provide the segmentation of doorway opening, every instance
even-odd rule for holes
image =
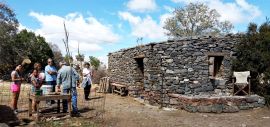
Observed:
[[[141,74],[142,79],[143,78],[144,72],[144,64],[143,59],[145,58],[135,58],[135,60],[137,64],[137,72],[140,76]]]
[[[209,56],[209,76],[214,77],[212,78],[222,77],[224,74],[223,75],[224,71],[223,62],[224,56]]]

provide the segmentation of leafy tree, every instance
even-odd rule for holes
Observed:
[[[13,51],[16,52],[19,58],[21,56],[27,56],[30,60],[31,58],[32,63],[36,62],[40,62],[42,65],[46,65],[48,57],[49,58],[53,58],[54,56],[53,52],[51,48],[47,42],[46,42],[45,38],[40,36],[41,35],[36,36],[35,33],[27,31],[28,30],[23,30],[19,33],[18,33],[13,44],[13,47],[17,49]]]
[[[44,66],[46,63],[48,58],[54,56],[52,51],[45,39],[39,35],[37,36],[32,32],[28,32],[27,30],[23,30],[18,33],[17,34],[18,21],[15,14],[12,9],[11,9],[6,5],[4,3],[0,3],[0,59],[1,57],[0,64],[0,77],[1,79],[3,75],[9,75],[6,77],[9,77],[11,71],[16,65],[21,64],[21,63],[24,58],[28,58],[31,59],[32,63],[39,62],[43,64]],[[26,69],[32,68],[32,64],[25,69],[28,70]]]
[[[84,61],[84,54],[77,53],[79,54],[75,56],[78,62],[79,61]]]
[[[7,42],[11,40],[14,35],[16,35],[18,25],[18,19],[17,21],[16,16],[12,9],[10,8],[5,4],[0,2],[0,30],[1,48],[5,43],[3,42]]]
[[[73,57],[72,56],[68,56],[67,53],[64,58],[64,60],[66,63],[70,63],[71,62],[72,64],[73,60]]]
[[[94,68],[96,70],[99,68],[102,63],[101,62],[99,59],[93,56],[89,56],[90,62],[90,63]]]
[[[18,21],[14,12],[14,11],[5,4],[1,2],[0,3],[0,59],[1,57],[0,64],[0,78],[2,78],[2,76],[10,72],[13,67],[14,64],[19,64],[17,63],[11,59],[9,59],[13,57],[12,43],[13,39],[16,34],[18,25],[19,25]]]
[[[185,36],[190,37],[200,35],[213,35],[225,33],[229,33],[233,26],[229,21],[225,21],[223,22],[219,21],[220,14],[214,9],[209,9],[205,4],[201,3],[190,3],[190,4],[184,7],[182,7],[176,8],[174,12],[173,11],[174,16],[170,18],[167,19],[165,23],[164,29],[168,30],[167,36],[168,35],[174,37],[178,37]]]
[[[233,62],[233,67],[232,69],[236,71],[244,71],[249,70],[251,71],[252,83],[252,88],[254,92],[265,97],[268,101],[266,102],[270,103],[270,65],[270,23],[268,19],[267,21],[258,27],[256,23],[250,23],[248,27],[248,29],[241,42],[236,45],[236,58]]]

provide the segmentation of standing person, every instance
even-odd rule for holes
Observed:
[[[83,71],[82,74],[83,72],[83,77],[82,86],[84,89],[84,98],[85,100],[89,100],[89,97],[91,88],[92,80],[91,81],[92,77],[92,71],[90,67],[90,65],[87,61],[84,65]]]
[[[24,79],[23,79],[21,75],[22,69],[22,65],[18,65],[18,67],[17,65],[14,71],[12,71],[11,76],[12,82],[11,86],[12,98],[11,104],[13,111],[14,109],[14,114],[17,114],[18,112],[17,104],[19,97],[21,84]]]
[[[57,87],[59,91],[60,89],[60,85],[62,85],[62,93],[67,94],[69,94],[71,91],[72,107],[72,114],[76,116],[78,116],[81,114],[78,112],[77,103],[77,92],[76,88],[78,84],[79,80],[79,76],[75,69],[70,66],[66,66],[66,62],[62,61],[64,62],[60,62],[60,67],[61,67],[59,71],[58,70],[57,81]],[[67,102],[67,100],[63,100],[63,112],[67,112],[68,107]],[[71,108],[70,106],[69,108]]]
[[[50,57],[47,61],[48,64],[45,68],[45,80],[47,85],[51,85],[52,87],[51,92],[55,92],[56,80],[57,74],[57,70],[55,66],[53,65],[53,61]],[[47,102],[48,105],[50,105],[56,102],[53,100],[52,99],[51,103]]]
[[[41,63],[38,63],[38,62],[34,64],[34,70],[35,68],[38,72],[38,79],[39,79],[41,84],[43,84],[45,79],[45,74],[43,70],[42,69]]]
[[[35,94],[36,90],[39,90],[42,85],[42,79],[40,79],[39,74],[39,73],[38,69],[34,69],[31,75],[32,75],[31,78],[32,89],[32,93]],[[35,112],[37,109],[36,104],[40,102],[38,102],[32,101],[32,108]]]
[[[31,73],[30,73],[28,78],[29,78],[31,84],[31,78],[33,73],[32,73],[34,69],[35,71],[35,68],[38,72],[38,77],[40,81],[41,79],[41,83],[44,83],[45,78],[45,74],[43,70],[42,71],[42,67],[40,63],[36,62],[34,65],[34,68]]]

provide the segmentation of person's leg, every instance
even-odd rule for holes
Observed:
[[[46,102],[47,106],[51,106],[51,101],[50,100],[46,100]],[[51,81],[46,81],[46,85],[51,85]],[[52,92],[52,89],[51,90]]]
[[[87,99],[88,95],[87,97],[87,84],[84,88],[84,99]],[[86,84],[88,83],[87,81]]]
[[[36,106],[35,101],[32,101],[32,111],[36,112]]]
[[[46,84],[51,86],[51,88],[50,92],[54,92],[55,90],[55,86],[53,85],[53,81],[46,81]],[[49,107],[50,106],[53,104],[54,104],[55,101],[53,100],[47,100],[46,103]]]
[[[92,86],[88,85],[84,88],[84,96],[86,100],[89,99],[90,89],[90,87]]]
[[[90,98],[91,94],[91,88],[92,84],[89,84],[89,89],[88,98]]]
[[[76,88],[72,88],[71,90],[72,94],[72,113],[77,114],[78,113],[77,100],[77,93]]]
[[[15,105],[16,93],[12,92],[11,106],[14,111],[16,107]]]
[[[52,92],[55,92],[56,82],[57,81],[51,81],[52,88]]]
[[[18,110],[17,106],[17,102],[19,97],[19,92],[12,92],[12,99],[11,103],[12,109],[13,109],[15,114],[17,114],[18,113],[17,108]]]
[[[14,106],[15,104],[15,109],[18,109],[17,105],[19,97],[20,92],[16,92],[15,95],[15,102]]]
[[[62,102],[63,106],[63,112],[67,112],[68,108],[68,103],[66,99],[61,100],[64,102]],[[70,93],[69,92],[69,89],[63,89],[63,93],[66,94]]]
[[[51,81],[51,83],[50,83],[52,87],[51,92],[55,92],[56,82],[57,81]],[[55,100],[51,100],[51,104],[55,104]]]

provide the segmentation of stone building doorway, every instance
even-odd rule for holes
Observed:
[[[142,80],[144,76],[144,64],[143,59],[145,58],[135,58],[136,63],[137,67],[137,69],[136,70],[139,75],[139,76]]]
[[[221,76],[225,75],[222,73],[224,73],[224,69],[223,62],[224,56],[209,56],[209,76],[213,78],[223,77]]]
[[[137,96],[137,97],[141,95],[143,93],[144,89],[144,61],[143,63],[144,57],[136,57],[138,58],[134,58],[136,62],[135,67],[136,65],[134,76],[134,85],[132,89],[129,89],[129,93],[131,93],[134,95],[132,96]]]

